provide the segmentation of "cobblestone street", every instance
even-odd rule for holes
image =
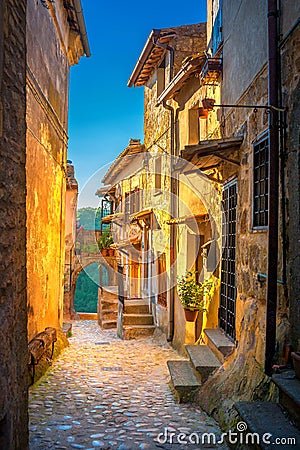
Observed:
[[[214,433],[219,437],[220,431],[216,423],[197,407],[190,404],[179,404],[174,400],[168,384],[169,378],[166,362],[169,359],[182,359],[170,346],[152,338],[128,341],[117,339],[115,330],[101,330],[95,321],[74,322],[70,345],[62,354],[39,384],[30,390],[30,449],[116,449],[120,450],[149,449],[189,449],[212,448],[226,449],[220,444],[212,445],[197,443],[196,433],[200,440],[202,433]],[[177,444],[178,433],[186,433],[185,444]],[[164,435],[167,427],[168,438]]]

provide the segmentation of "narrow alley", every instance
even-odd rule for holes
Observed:
[[[118,450],[183,448],[187,449],[213,448],[226,449],[226,445],[204,445],[196,444],[196,433],[200,440],[203,433],[213,433],[219,439],[221,433],[215,421],[195,406],[191,404],[178,404],[173,397],[168,382],[167,359],[183,358],[160,338],[153,338],[125,341],[118,339],[114,330],[101,330],[95,321],[78,321],[73,324],[72,336],[69,340],[70,344],[41,381],[31,389],[29,394],[30,434],[30,450],[43,449],[118,449]],[[183,442],[183,437],[180,433],[186,433],[185,444],[179,444],[177,438]]]

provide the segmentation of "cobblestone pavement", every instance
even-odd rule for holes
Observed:
[[[30,423],[30,449],[115,449],[119,450],[152,449],[195,449],[210,448],[227,449],[220,444],[202,445],[202,433],[215,433],[218,440],[221,433],[215,421],[193,404],[179,404],[174,400],[168,384],[169,378],[166,363],[168,359],[183,359],[168,345],[154,338],[125,341],[118,339],[114,330],[101,330],[95,321],[81,321],[73,323],[73,336],[69,339],[70,345],[62,354],[39,384],[30,389],[29,405]],[[178,444],[178,438],[187,442]],[[178,435],[184,432],[187,437]]]

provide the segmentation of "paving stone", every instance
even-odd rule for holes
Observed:
[[[123,341],[116,337],[115,330],[101,330],[96,321],[79,321],[73,323],[70,345],[53,364],[39,385],[31,387],[29,396],[30,404],[29,410],[30,420],[30,450],[59,450],[77,448],[81,449],[124,450],[152,450],[160,448],[181,450],[181,445],[172,446],[168,443],[160,444],[156,437],[166,429],[176,432],[197,433],[212,432],[221,434],[217,424],[196,405],[190,404],[177,404],[173,398],[168,383],[169,379],[166,360],[180,360],[181,356],[167,344],[158,346],[152,337],[129,341]],[[189,444],[189,450],[195,450],[200,447]]]

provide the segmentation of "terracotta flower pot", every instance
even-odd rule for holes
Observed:
[[[186,321],[191,322],[195,322],[197,318],[199,311],[197,310],[190,310],[186,308],[184,308],[185,315]]]
[[[108,249],[108,256],[113,257],[114,255],[114,249]]]
[[[102,256],[107,256],[108,254],[108,250],[106,248],[102,248],[104,249],[101,249],[101,252]]]
[[[293,352],[292,351],[291,356],[293,360],[293,362],[295,373],[297,378],[300,379],[300,352]]]
[[[208,116],[208,110],[207,110],[202,107],[201,106],[198,110],[198,114],[200,119],[206,119]]]

